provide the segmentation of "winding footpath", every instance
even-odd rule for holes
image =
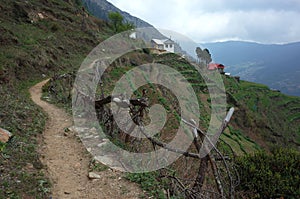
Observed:
[[[49,80],[45,80],[30,88],[31,99],[44,110],[48,115],[48,120],[43,135],[43,139],[40,147],[41,160],[46,168],[46,173],[52,182],[52,199],[62,199],[66,198],[79,199],[111,199],[116,198],[120,199],[139,198],[144,195],[143,191],[135,184],[128,181],[122,178],[122,173],[109,169],[97,173],[101,178],[92,180],[88,178],[89,169],[89,165],[91,158],[89,154],[74,132],[65,132],[65,129],[72,126],[72,118],[64,111],[51,104],[41,100],[42,86]]]

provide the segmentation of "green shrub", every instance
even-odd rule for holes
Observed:
[[[144,53],[149,54],[150,54],[150,49],[148,48],[144,48],[142,49]]]
[[[163,191],[163,187],[159,179],[159,173],[157,172],[150,172],[146,173],[128,173],[126,176],[126,178],[132,182],[134,182],[140,184],[141,188],[146,191],[153,197],[160,199],[164,199],[165,197]]]
[[[300,152],[288,149],[277,148],[273,150],[271,154],[269,154],[263,151],[257,153],[253,155],[249,155],[242,157],[238,158],[236,162],[241,181],[238,190],[247,193],[249,198],[278,198],[280,197],[296,199],[300,194]]]
[[[5,148],[6,144],[1,142],[0,140],[0,153],[5,150]]]

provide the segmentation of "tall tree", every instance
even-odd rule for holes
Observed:
[[[199,60],[199,62],[201,62],[205,64],[206,65],[212,61],[211,55],[208,49],[206,48],[202,50],[200,47],[197,47],[196,49],[196,53]]]
[[[123,17],[120,13],[116,12],[110,12],[108,15],[108,17],[113,27],[115,32],[118,32],[119,27],[122,25],[123,21]]]
[[[202,53],[202,49],[199,47],[197,47],[196,50],[197,57],[198,57],[201,62]]]
[[[134,29],[134,25],[130,23],[126,22],[123,22],[124,20],[123,16],[120,13],[116,12],[110,12],[108,15],[108,17],[112,25],[115,32],[115,33],[119,33],[120,32],[129,30]]]
[[[206,48],[202,51],[203,53],[203,58],[206,63],[207,64],[211,62],[212,60],[211,55],[208,49]]]

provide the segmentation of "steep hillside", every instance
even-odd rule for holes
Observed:
[[[233,117],[233,118],[225,135],[238,143],[239,146],[237,150],[243,151],[243,147],[247,147],[247,143],[243,146],[242,139],[255,141],[260,147],[269,149],[276,145],[286,146],[288,145],[299,149],[300,143],[300,114],[299,116],[300,101],[300,97],[291,97],[270,89],[265,85],[244,81],[237,81],[234,77],[222,75],[226,91],[228,106],[237,108]],[[175,55],[163,55],[159,57],[159,62],[173,67],[182,73],[192,84],[195,91],[199,92],[200,100],[204,105],[201,109],[201,113],[210,112],[202,108],[210,105],[210,98],[207,92],[207,88],[204,84],[202,77],[195,75],[198,73],[186,72],[189,70],[194,70],[193,67],[186,63],[182,63],[181,59],[175,58]],[[209,121],[209,117],[203,120],[203,114],[201,119],[205,122]],[[251,151],[251,149],[243,152]]]
[[[217,145],[219,150],[230,159],[229,164],[233,164],[236,157],[241,158],[239,163],[246,167],[250,164],[256,164],[243,159],[244,155],[251,158],[251,154],[262,151],[267,151],[266,155],[275,148],[281,147],[299,150],[300,144],[300,117],[299,113],[300,103],[300,98],[287,96],[278,92],[270,90],[267,86],[244,81],[238,81],[233,77],[224,76],[222,76],[226,89],[228,107],[234,107],[235,111],[230,123],[221,136]],[[105,72],[102,79],[103,87],[98,87],[96,95],[99,100],[103,92],[105,97],[110,95],[116,83],[120,78],[125,76],[126,82],[135,91],[131,98],[141,97],[145,88],[147,92],[147,96],[150,105],[159,104],[165,108],[167,116],[167,120],[161,131],[154,136],[166,143],[170,143],[176,134],[180,119],[180,107],[174,94],[162,86],[149,82],[146,75],[142,74],[149,83],[139,88],[134,82],[135,77],[127,72],[139,65],[150,63],[157,63],[167,65],[178,71],[189,81],[196,93],[199,103],[200,112],[199,119],[199,128],[206,132],[210,122],[211,100],[207,86],[198,71],[184,59],[175,54],[152,54],[147,51],[140,50],[127,54],[115,61]],[[167,198],[162,190],[170,190],[171,195],[184,198],[181,192],[177,193],[173,192],[177,182],[167,180],[166,176],[171,175],[184,184],[180,184],[188,189],[192,186],[201,163],[197,160],[183,156],[165,169],[161,169],[155,172],[138,174],[128,174],[128,179],[140,183],[142,188],[155,198]],[[153,145],[146,139],[138,139],[127,135],[109,118],[110,112],[108,106],[103,109],[98,110],[98,119],[108,138],[116,145],[128,151],[139,153],[153,151]],[[75,77],[73,73],[53,78],[53,81],[44,88],[45,98],[50,102],[64,106],[69,110],[72,102],[68,98],[72,88],[68,82]],[[208,169],[204,187],[210,190],[206,194],[216,191],[212,174],[213,170]],[[236,197],[241,199],[245,194],[247,183],[245,178],[243,187],[239,187]],[[299,155],[289,161],[296,162],[290,167],[298,169]],[[264,188],[272,187],[273,192],[276,182],[267,182]],[[259,173],[255,176],[265,182],[267,178]],[[149,122],[147,111],[142,119],[145,123]],[[283,169],[289,179],[292,174],[288,169]],[[287,192],[295,188],[297,183],[293,183]],[[191,144],[188,151],[195,151],[195,147]],[[249,193],[251,197],[256,193],[253,188]],[[222,182],[228,182],[223,175]],[[274,171],[271,167],[269,173]],[[156,74],[158,79],[161,74]],[[212,81],[210,86],[215,86]],[[280,161],[280,165],[286,163]],[[264,167],[258,167],[257,171]],[[210,199],[214,195],[208,195]],[[296,181],[298,173],[294,178]],[[280,180],[280,184],[285,183]],[[147,71],[147,67],[143,73]],[[251,179],[251,175],[247,176]]]
[[[265,84],[272,88],[277,89],[286,94],[297,96],[300,96],[300,83],[299,79],[300,75],[300,62],[298,56],[300,49],[300,43],[296,43],[277,45],[268,45],[248,42],[228,41],[230,42],[207,43],[202,45],[210,50],[213,56],[214,61],[222,63],[227,66],[226,70],[234,75],[241,76],[242,79],[249,81]]]
[[[228,103],[238,108],[234,116],[234,123],[231,125],[242,132],[257,143],[264,148],[267,146],[272,148],[272,146],[280,146],[284,147],[289,145],[299,149],[300,145],[300,117],[299,113],[300,97],[291,97],[283,94],[277,91],[270,90],[267,86],[245,81],[240,81],[238,84],[235,79],[231,77],[225,77],[224,80],[226,86]]]
[[[59,70],[63,70],[79,66],[81,60],[89,50],[99,42],[107,37],[110,33],[106,23],[90,16],[79,6],[72,1],[67,2],[63,1],[22,1],[6,2],[2,1],[1,6],[1,30],[1,48],[6,50],[1,52],[1,59],[0,78],[2,82],[7,81],[11,81],[15,79],[24,80],[33,76],[37,77],[43,73],[46,74]],[[28,71],[32,72],[31,76],[28,76]]]
[[[133,16],[130,14],[119,9],[109,2],[105,0],[83,0],[84,4],[85,7],[93,14],[97,17],[104,20],[108,21],[109,20],[108,15],[109,12],[119,12],[123,16],[125,21],[129,22],[135,24],[133,25],[140,28],[145,27],[154,27],[147,22]]]
[[[0,127],[4,128],[10,131],[13,135],[12,139],[6,144],[0,143],[0,198],[49,198],[50,190],[50,184],[43,172],[44,167],[40,162],[37,147],[40,141],[41,133],[44,127],[46,116],[30,99],[28,88],[41,79],[61,73],[63,71],[71,71],[78,68],[86,55],[97,43],[110,36],[112,32],[105,22],[87,15],[87,13],[83,11],[79,1],[71,0],[67,1],[55,0],[33,0],[29,1],[17,0],[0,0],[0,93],[2,97],[0,99]]]
[[[147,28],[147,33],[146,31],[143,35],[143,39],[147,40],[145,41],[149,41],[153,38],[163,39],[167,38],[163,35],[156,29],[150,24],[136,17],[131,15],[128,13],[123,11],[116,7],[112,4],[105,0],[83,0],[84,4],[87,9],[87,10],[97,17],[104,20],[109,21],[108,14],[110,12],[118,12],[124,17],[124,21],[131,23],[136,27],[139,28]]]
[[[223,75],[223,79],[226,90],[228,106],[237,108],[228,129],[224,133],[223,137],[234,149],[236,153],[240,155],[254,151],[260,148],[268,150],[275,146],[289,146],[299,149],[300,143],[300,119],[299,114],[300,102],[300,98],[287,96],[279,92],[270,90],[267,86],[259,84],[243,81],[238,82],[234,77],[230,77]],[[200,124],[203,129],[207,129],[210,119],[210,114],[211,100],[206,86],[203,79],[195,69],[186,61],[174,54],[156,55],[149,54],[142,52],[132,53],[118,60],[113,64],[111,69],[105,73],[104,85],[105,93],[110,93],[114,87],[115,82],[123,75],[137,64],[139,65],[153,62],[167,65],[172,67],[182,73],[190,82],[197,93],[198,99],[201,103],[200,108],[201,115],[200,120]],[[58,83],[53,85],[57,89],[57,93],[53,93],[52,100],[57,103],[63,103],[68,102],[69,109],[71,105],[67,98],[69,91],[59,89],[61,84],[66,85],[62,87],[68,87],[65,83],[64,76],[61,80],[57,79]],[[170,96],[161,96],[156,92],[151,92],[154,95],[149,98],[153,100],[151,103],[163,103],[157,99],[164,98],[172,100]],[[160,89],[149,85],[151,90]],[[128,76],[129,83],[131,82]],[[59,98],[54,96],[60,96]],[[176,107],[176,105],[171,106]]]

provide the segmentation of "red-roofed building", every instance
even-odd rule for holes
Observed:
[[[208,70],[219,70],[219,72],[223,72],[225,67],[223,64],[215,63],[209,63],[208,66]]]
[[[209,63],[207,68],[209,69],[207,70],[216,70],[217,68],[217,64],[215,63]]]

